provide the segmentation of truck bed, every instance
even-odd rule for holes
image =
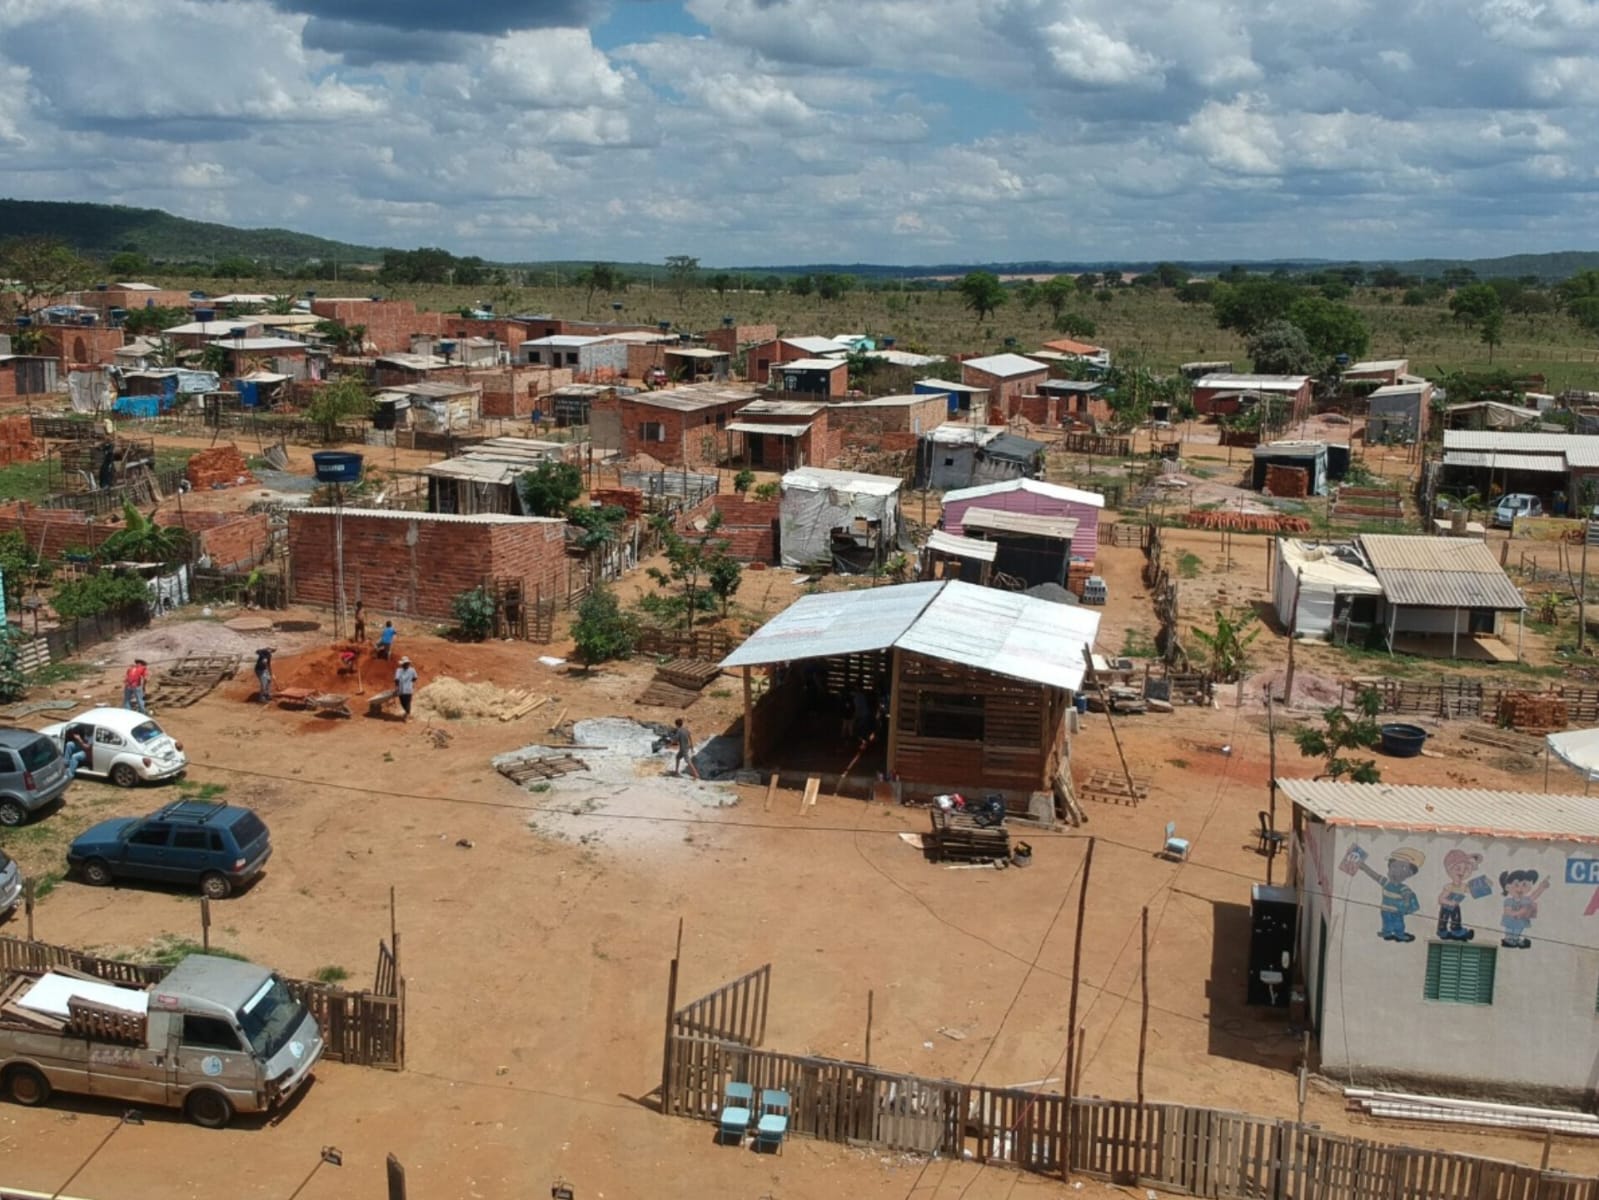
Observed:
[[[21,999],[46,975],[64,976],[104,987],[117,985],[68,968],[54,968],[49,971],[19,971],[8,974],[0,985],[0,1027],[36,1033],[52,1033],[86,1038],[95,1041],[144,1045],[147,1031],[147,1014],[128,1011],[78,996],[70,996],[66,1003],[69,1015],[65,1017],[24,1006]],[[131,992],[144,991],[137,988],[126,988]]]

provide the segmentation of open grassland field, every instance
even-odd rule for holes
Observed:
[[[783,335],[865,333],[897,337],[897,348],[926,353],[989,353],[1004,350],[1007,337],[1023,352],[1057,335],[1049,309],[1041,303],[1029,310],[1013,294],[999,311],[980,323],[953,292],[853,290],[832,301],[783,293],[692,288],[679,295],[661,283],[635,283],[615,295],[579,288],[418,285],[385,286],[368,279],[350,282],[320,282],[313,285],[322,297],[380,294],[444,312],[490,302],[498,313],[547,313],[572,319],[652,324],[665,320],[681,330],[702,331],[717,327],[726,315],[743,324],[775,323]],[[1183,304],[1171,293],[1119,287],[1106,302],[1092,295],[1076,297],[1068,310],[1087,316],[1097,327],[1092,340],[1110,348],[1119,360],[1139,360],[1160,371],[1192,360],[1232,360],[1240,369],[1248,363],[1242,337],[1216,327],[1209,305]],[[1444,301],[1415,308],[1400,304],[1398,293],[1362,287],[1347,299],[1365,318],[1373,334],[1367,358],[1407,357],[1419,373],[1489,368],[1488,348],[1479,341],[1476,326],[1455,320]],[[1492,365],[1519,374],[1543,373],[1551,390],[1599,388],[1599,342],[1564,315],[1506,316],[1503,342],[1494,351]],[[217,293],[233,290],[303,295],[306,282],[289,280],[223,281],[199,278],[170,278],[159,282]]]

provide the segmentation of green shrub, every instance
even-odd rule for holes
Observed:
[[[487,638],[492,630],[496,611],[495,597],[485,588],[481,586],[456,595],[452,601],[452,613],[455,619],[458,633],[464,640],[481,641]]]

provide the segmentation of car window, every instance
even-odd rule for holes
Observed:
[[[204,850],[208,848],[208,841],[206,832],[201,830],[181,830],[174,831],[173,842],[174,848]]]
[[[104,727],[96,727],[94,736],[97,743],[106,745],[117,746],[125,745],[124,740],[116,732]]]
[[[245,811],[232,826],[233,835],[238,845],[242,847],[249,845],[266,834],[264,823],[253,812]]]
[[[135,726],[130,735],[138,742],[142,744],[161,736],[163,732],[157,724],[152,721],[147,721]]]
[[[209,833],[209,847],[212,851],[219,852],[223,851],[223,844],[220,835],[214,831]]]
[[[170,831],[170,827],[163,824],[150,823],[136,829],[129,838],[130,843],[139,845],[158,846],[163,846],[167,844]]]
[[[59,757],[59,753],[54,745],[48,739],[41,737],[28,743],[21,748],[20,754],[24,770],[37,770],[49,764]]]
[[[13,774],[19,771],[15,758],[9,750],[0,749],[0,773]]]
[[[220,1050],[237,1051],[242,1048],[238,1034],[229,1022],[219,1018],[193,1015],[184,1015],[180,1042],[185,1046]]]

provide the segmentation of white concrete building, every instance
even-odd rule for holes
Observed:
[[[1303,979],[1309,1019],[1317,1033],[1323,1073],[1358,1082],[1520,1098],[1590,1102],[1599,1083],[1599,798],[1279,778],[1278,785],[1294,806],[1290,877],[1298,898],[1297,975]]]

